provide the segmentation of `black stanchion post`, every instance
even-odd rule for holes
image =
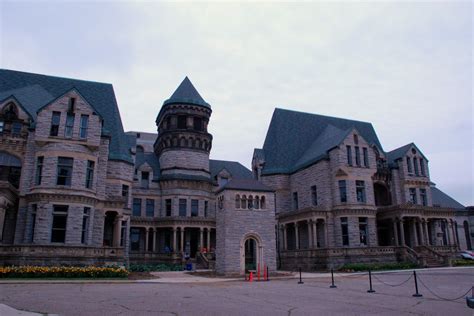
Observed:
[[[331,267],[331,275],[332,283],[330,287],[331,288],[337,288],[337,287],[334,283],[334,279],[333,270]]]
[[[265,281],[270,281],[269,274],[269,268],[267,265],[266,269],[267,271],[266,276],[267,274],[267,280]]]
[[[417,277],[415,269],[413,272],[415,283],[415,287],[416,293],[411,296],[415,297],[422,297],[422,293],[421,295],[418,291]]]
[[[298,284],[302,284],[305,282],[302,281],[302,277],[301,266],[299,269],[299,280]]]
[[[372,284],[371,270],[369,268],[369,285],[370,287],[368,291],[366,292],[370,293],[374,293],[375,291],[374,289],[373,291]]]

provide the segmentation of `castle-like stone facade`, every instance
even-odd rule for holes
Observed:
[[[209,159],[213,137],[208,131],[212,110],[187,78],[163,104],[155,121],[158,133],[124,132],[112,85],[0,69],[0,264],[99,264],[139,262],[145,263],[190,261],[223,274],[240,274],[253,269],[322,269],[348,262],[391,261],[410,260],[426,265],[447,264],[459,247],[472,248],[474,221],[468,210],[436,188],[430,180],[428,159],[414,143],[388,152],[384,151],[371,124],[362,122],[279,109],[275,110],[263,147],[254,151],[251,172],[238,162]]]

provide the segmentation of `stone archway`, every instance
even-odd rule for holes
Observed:
[[[260,266],[261,269],[263,269],[264,260],[263,259],[263,244],[261,239],[259,235],[255,233],[251,233],[244,236],[241,241],[240,246],[240,254],[241,258],[240,263],[240,274],[245,274],[249,270],[256,270]]]

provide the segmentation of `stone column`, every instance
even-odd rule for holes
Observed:
[[[173,247],[172,251],[173,250],[172,252],[177,252],[177,228],[175,227],[172,228],[173,232],[173,242],[172,249]]]
[[[113,236],[113,244],[112,242],[113,247],[120,247],[121,231],[121,216],[117,216],[114,223]]]
[[[287,225],[285,224],[282,225],[283,229],[283,248],[284,250],[288,250],[287,233]]]
[[[452,220],[449,220],[448,223],[448,230],[450,238],[450,245],[454,246],[456,244],[454,231],[453,229],[453,225],[454,227]]]
[[[313,232],[312,230],[313,236],[313,248],[318,248],[318,244],[317,227],[317,219],[314,219],[312,223],[313,227]]]
[[[145,252],[148,252],[149,242],[149,227],[146,227],[145,230]]]
[[[457,247],[455,248],[459,248],[459,241],[456,234],[456,228],[457,224],[456,221],[452,221],[452,229],[454,244]]]
[[[156,239],[157,229],[155,228],[150,229],[152,230],[153,235],[152,244],[153,242],[152,247],[152,252],[156,252]]]
[[[200,227],[199,232],[200,230],[199,241],[199,251],[201,251],[204,246],[203,245],[203,227]]]
[[[309,220],[307,220],[307,229],[308,247],[309,249],[313,248],[313,244],[312,227],[312,222]]]
[[[404,227],[404,220],[402,217],[399,222],[401,244],[401,246],[406,246],[405,238]]]
[[[207,251],[210,252],[211,244],[211,228],[207,228]]]
[[[296,222],[294,223],[295,231],[295,249],[298,250],[299,248],[299,236],[298,223]]]
[[[415,219],[412,219],[411,222],[411,226],[412,236],[411,236],[413,241],[413,245],[411,246],[415,247],[419,245],[418,242],[417,232],[416,227],[416,223]]]
[[[450,245],[451,243],[449,231],[448,222],[445,218],[443,221],[445,223],[444,228],[443,234],[445,234],[447,242],[447,245]]]
[[[180,227],[180,251],[183,252],[184,250],[184,241],[185,237],[184,232],[184,227]]]
[[[399,246],[399,239],[398,234],[397,223],[396,219],[393,219],[393,230],[394,242],[394,246]]]
[[[416,226],[418,234],[417,235],[419,243],[419,245],[425,245],[424,235],[423,234],[421,222],[421,219],[417,219],[416,222]]]
[[[428,220],[424,220],[426,221],[423,221],[423,225],[425,233],[426,243],[427,246],[430,246],[432,242],[431,243],[431,238],[429,234],[428,225]]]

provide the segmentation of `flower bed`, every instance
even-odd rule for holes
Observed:
[[[183,269],[183,265],[175,264],[130,264],[130,271],[135,272],[154,272],[173,271],[182,271]]]
[[[410,269],[417,268],[417,265],[412,263],[406,262],[401,262],[399,263],[378,263],[368,264],[360,263],[346,264],[342,266],[339,270],[343,272],[351,272],[368,271],[369,269],[373,271],[391,270],[395,270]]]
[[[458,259],[453,261],[453,266],[474,266],[474,260],[460,259]]]
[[[11,266],[9,267],[0,267],[0,278],[123,278],[127,277],[129,272],[126,269],[117,267],[96,267],[92,266],[86,267],[73,267],[55,266],[51,267],[35,266]]]

